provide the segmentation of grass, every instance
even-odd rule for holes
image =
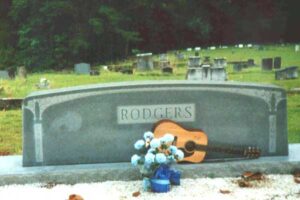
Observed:
[[[0,80],[0,97],[17,97],[22,98],[26,96],[31,92],[39,90],[36,86],[41,77],[46,77],[50,82],[51,89],[74,86],[99,83],[144,80],[184,80],[185,78],[187,59],[179,61],[175,58],[174,52],[169,51],[168,56],[169,60],[175,68],[173,75],[162,74],[158,69],[150,72],[137,72],[133,75],[127,75],[115,72],[110,72],[102,71],[100,76],[77,75],[72,72],[65,71],[63,72],[50,72],[29,74],[28,79]],[[294,45],[281,46],[277,45],[266,45],[263,50],[252,49],[246,48],[242,49],[231,47],[226,49],[206,50],[200,51],[200,57],[209,56],[212,58],[219,57],[226,57],[227,61],[246,61],[250,58],[254,59],[257,67],[245,69],[241,72],[233,72],[231,65],[228,65],[227,70],[229,80],[270,84],[274,84],[289,90],[293,88],[300,88],[300,79],[288,80],[275,80],[274,76],[274,72],[262,72],[260,67],[261,59],[267,57],[271,57],[282,56],[282,67],[293,66],[300,66],[300,52],[294,52]],[[21,143],[21,130],[22,126],[21,119],[21,110],[10,110],[8,111],[0,111],[0,154],[20,154],[22,150]],[[300,94],[289,94],[287,107],[288,113],[288,135],[289,143],[300,143]],[[186,59],[190,55],[194,55],[194,52],[185,52]],[[130,61],[126,60],[115,64],[127,63]],[[156,55],[154,59],[159,59]]]

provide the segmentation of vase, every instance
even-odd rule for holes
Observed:
[[[151,185],[150,178],[146,177],[144,177],[142,182],[143,190],[143,191],[147,192],[145,191],[151,191]]]
[[[150,180],[151,184],[151,190],[154,192],[160,193],[164,193],[170,191],[170,180],[168,179],[152,179]]]

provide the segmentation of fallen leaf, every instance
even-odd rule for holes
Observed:
[[[265,176],[260,172],[252,172],[246,171],[248,172],[244,172],[242,176],[243,179],[250,181],[256,180],[257,181],[264,180],[265,178]]]
[[[138,191],[136,193],[135,191],[132,195],[133,197],[137,197],[140,196],[141,193]]]
[[[249,181],[243,180],[238,180],[238,183],[239,187],[245,188],[248,187],[252,187],[251,183],[247,182]]]
[[[232,192],[228,190],[226,190],[220,189],[220,193],[224,194],[228,194]]]
[[[79,195],[75,194],[71,194],[70,196],[69,194],[69,200],[85,200]]]
[[[0,156],[5,156],[10,155],[10,152],[8,151],[0,151]]]

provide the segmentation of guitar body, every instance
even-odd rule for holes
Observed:
[[[208,138],[206,134],[202,131],[200,130],[189,130],[185,129],[179,125],[177,123],[170,120],[162,120],[155,124],[153,131],[154,135],[155,138],[159,138],[164,136],[167,132],[168,133],[172,134],[176,139],[175,143],[176,142],[175,146],[180,149],[181,149],[189,155],[184,157],[183,161],[189,162],[198,163],[204,160],[206,153],[206,151],[194,151],[196,150],[189,151],[189,148],[187,148],[187,145],[190,141],[197,144],[206,146],[208,143]]]

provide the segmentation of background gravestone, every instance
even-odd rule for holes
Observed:
[[[170,119],[182,124],[185,128],[200,128],[207,133],[210,143],[223,143],[223,145],[253,145],[261,148],[263,156],[274,156],[287,155],[288,150],[287,131],[286,95],[285,90],[275,86],[240,83],[222,83],[210,82],[200,83],[196,81],[158,81],[149,81],[105,84],[76,87],[35,92],[25,98],[23,102],[23,166],[48,165],[83,164],[92,163],[129,162],[131,157],[135,152],[133,145],[135,141],[141,138],[144,132],[150,130],[155,122],[162,119]],[[235,156],[209,152],[206,159],[230,157]]]
[[[173,73],[173,68],[171,67],[163,67],[162,69],[162,73],[171,74]]]
[[[273,59],[271,58],[263,58],[262,61],[262,70],[265,71],[272,71],[273,65]]]
[[[8,71],[4,70],[0,70],[0,79],[9,79],[9,76]]]
[[[86,63],[79,63],[74,65],[74,70],[76,74],[84,74],[89,75],[91,70],[91,68],[90,64]]]
[[[191,56],[189,57],[188,66],[189,68],[200,67],[201,63],[201,60],[199,56]]]
[[[276,80],[280,80],[293,79],[298,78],[298,67],[296,66],[290,66],[292,67],[283,68],[285,69],[276,70],[275,73],[275,78]]]
[[[249,66],[255,66],[254,59],[248,59],[247,64]]]
[[[281,67],[281,57],[275,57],[274,60],[274,66],[273,64],[274,68],[275,69],[280,69]]]
[[[25,66],[22,66],[18,67],[18,76],[21,78],[26,79],[27,77],[27,71]]]
[[[146,53],[142,54],[137,54],[137,70],[145,71],[146,70],[153,70],[153,66],[152,53]]]

